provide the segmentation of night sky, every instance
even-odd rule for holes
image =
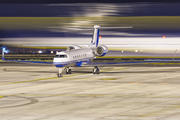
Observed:
[[[122,3],[137,2],[180,2],[179,0],[0,0],[0,3],[45,3],[43,4],[52,3]]]

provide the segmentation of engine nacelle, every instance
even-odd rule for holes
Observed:
[[[101,45],[97,47],[96,50],[95,54],[98,56],[104,56],[108,51],[108,47],[104,46],[105,45]]]
[[[69,46],[67,47],[67,51],[70,51],[74,49],[81,49],[81,47],[77,45],[72,45],[74,46]]]

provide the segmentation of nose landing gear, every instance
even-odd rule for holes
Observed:
[[[61,67],[63,68],[59,68],[59,73],[58,71],[57,77],[63,77],[63,74],[62,74],[65,69],[65,67]]]
[[[67,67],[62,67],[64,68],[59,68],[59,73],[58,71],[57,77],[63,77],[63,74],[62,74],[65,69],[66,74],[71,74],[71,72],[72,70],[68,68],[70,67],[65,68]]]
[[[93,70],[93,74],[99,74],[99,70],[100,71],[98,67],[96,65]]]

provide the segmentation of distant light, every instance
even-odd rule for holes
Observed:
[[[51,51],[51,54],[53,54],[53,51]]]
[[[166,38],[164,35],[163,38]]]
[[[38,53],[43,53],[43,51],[38,51]]]
[[[56,51],[56,55],[58,52],[59,51]]]
[[[141,51],[142,51],[142,50],[141,49]]]
[[[123,52],[123,51],[122,50],[122,52]]]
[[[138,52],[138,50],[135,50],[135,52]]]
[[[102,38],[100,35],[99,38]]]

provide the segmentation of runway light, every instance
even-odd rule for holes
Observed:
[[[53,54],[53,51],[51,51],[51,54]]]
[[[43,51],[38,51],[38,53],[43,53]]]
[[[166,38],[164,35],[163,38]]]
[[[135,52],[138,52],[138,50],[135,50]]]

